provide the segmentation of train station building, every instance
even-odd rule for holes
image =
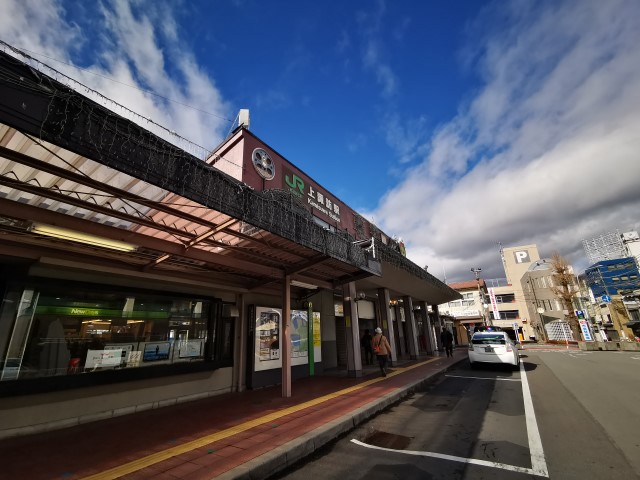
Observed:
[[[75,85],[72,79],[46,69],[21,52],[0,52],[0,355],[0,437],[24,435],[243,390],[281,384],[283,396],[291,396],[292,380],[341,368],[349,376],[363,375],[360,339],[364,330],[382,327],[393,347],[393,358],[417,358],[437,350],[441,323],[436,306],[460,298],[459,294],[407,258],[399,242],[368,221],[249,130],[248,112],[243,112],[236,128],[213,152],[197,155],[132,120],[123,107]]]

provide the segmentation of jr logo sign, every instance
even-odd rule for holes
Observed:
[[[291,189],[293,193],[300,196],[304,194],[304,182],[301,178],[294,174],[287,173],[285,177],[285,182]]]
[[[528,252],[529,251],[516,251],[517,252],[514,252],[515,261],[519,264],[524,263],[530,263],[530,258]]]

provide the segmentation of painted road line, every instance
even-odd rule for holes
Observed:
[[[521,378],[528,440],[533,473],[536,475],[547,477],[549,476],[539,431],[535,415],[534,408],[524,364],[522,362],[520,365]]]
[[[428,457],[457,462],[488,467],[501,469],[521,473],[530,474],[537,474],[533,469],[483,460],[462,457],[432,452],[426,452],[406,450],[400,450],[392,449],[370,445],[352,438],[351,442],[363,447],[378,450],[407,455]]]
[[[215,433],[155,453],[116,467],[84,478],[83,480],[113,480],[123,476],[153,465],[175,456],[183,454],[264,424],[272,422],[287,415],[315,406],[324,402],[359,390],[369,385],[384,381],[389,378],[441,359],[437,357],[405,367],[396,368],[385,377],[378,377],[348,388],[296,405],[292,406]]]
[[[457,378],[463,378],[481,380],[492,380],[509,381],[520,382],[520,379],[509,378],[499,377],[483,377],[469,376],[451,375],[447,374],[444,376],[448,377]]]
[[[526,423],[528,439],[532,468],[522,467],[472,458],[467,458],[432,452],[425,452],[401,450],[390,449],[367,444],[353,438],[350,442],[367,448],[415,456],[422,456],[500,469],[506,470],[538,476],[549,477],[541,440],[535,416],[527,378],[523,363],[520,363],[521,380],[513,379],[500,379],[502,380],[521,381],[522,384]],[[445,376],[452,377],[478,379],[481,377],[465,377],[450,375]],[[480,378],[485,379],[496,380],[495,378]]]

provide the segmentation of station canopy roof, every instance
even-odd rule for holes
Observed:
[[[335,289],[349,281],[367,282],[362,287],[378,288],[383,267],[393,283],[395,267],[374,259],[346,234],[328,232],[294,207],[294,202],[257,192],[147,130],[10,55],[0,51],[0,255],[5,261],[24,265],[31,274],[49,276],[68,270],[69,278],[82,279],[83,272],[91,271],[97,277],[145,287],[145,278],[175,290],[211,292],[213,288],[236,292],[281,293],[285,276],[290,275],[293,292],[319,288]],[[405,268],[393,285],[404,285],[422,299],[434,297],[433,304],[459,295],[434,278],[425,283],[432,291],[410,283],[412,276]]]

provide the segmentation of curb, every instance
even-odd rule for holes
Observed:
[[[438,371],[434,372],[422,379],[409,384],[370,402],[368,404],[338,418],[264,454],[230,470],[214,478],[222,480],[264,480],[292,466],[309,456],[317,450],[351,431],[361,424],[395,404],[405,399],[416,389],[434,382],[443,374],[468,358],[464,357]]]

